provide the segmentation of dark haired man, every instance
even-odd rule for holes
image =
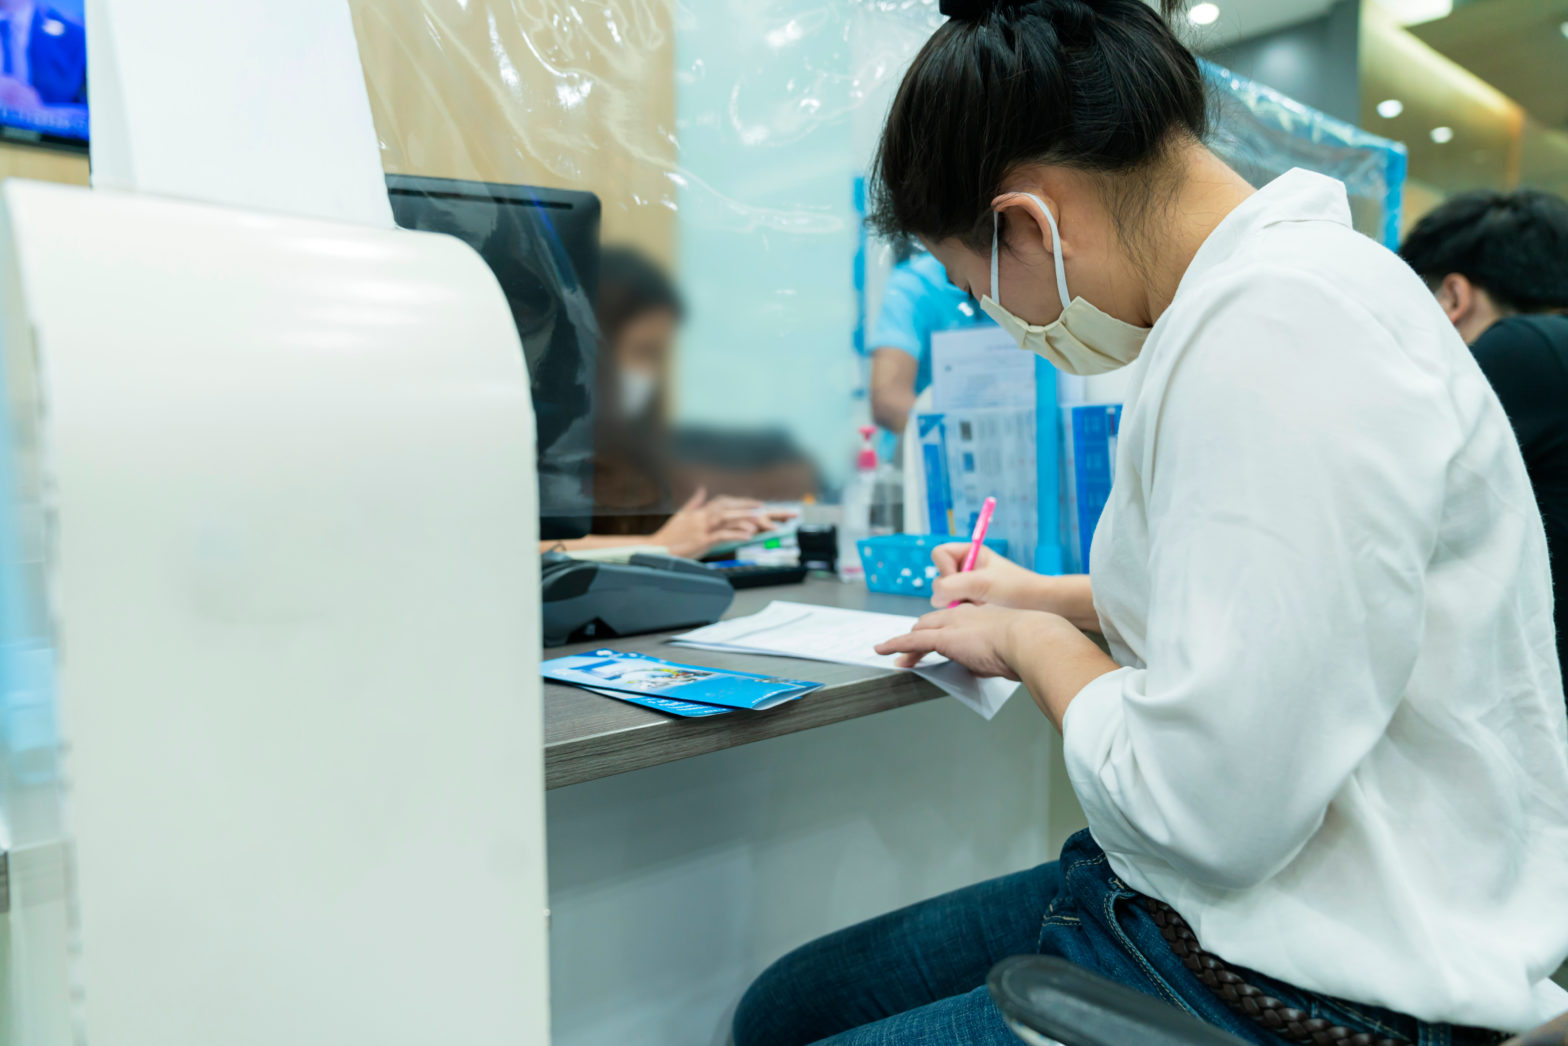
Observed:
[[[1486,191],[1455,196],[1422,219],[1408,235],[1400,254],[1430,286],[1498,394],[1518,438],[1547,531],[1554,583],[1559,662],[1568,660],[1568,430],[1568,201],[1544,192],[1524,190],[1508,194]]]

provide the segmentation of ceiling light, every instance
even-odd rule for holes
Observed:
[[[1189,11],[1188,16],[1189,21],[1196,25],[1204,26],[1212,24],[1219,18],[1220,10],[1218,6],[1211,2],[1204,2],[1196,5]]]
[[[1430,133],[1430,137],[1433,142],[1439,144],[1445,144],[1451,141],[1454,137],[1454,132],[1452,128],[1447,126],[1439,126],[1433,128]]]
[[[1446,17],[1451,14],[1454,6],[1454,0],[1379,0],[1379,5],[1391,14],[1400,25],[1407,26],[1416,25]]]
[[[1403,103],[1399,100],[1391,98],[1378,103],[1376,110],[1381,117],[1388,119],[1392,119],[1401,115],[1404,109]]]

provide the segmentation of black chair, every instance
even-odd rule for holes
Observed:
[[[989,973],[988,989],[1014,1033],[1028,1046],[1247,1046],[1245,1041],[1207,1024],[1154,997],[1134,991],[1059,958],[1027,955],[1002,961]],[[1568,1013],[1544,1027],[1510,1042],[1509,1046],[1568,1046]]]
[[[988,977],[988,989],[1015,1035],[1032,1046],[1250,1046],[1245,1042],[1154,997],[1133,990],[1057,957],[1026,956],[1007,959],[995,966]]]

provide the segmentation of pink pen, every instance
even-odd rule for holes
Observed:
[[[987,497],[982,505],[973,534],[971,547],[961,567],[961,573],[971,572],[976,565],[996,507],[996,497]],[[958,606],[964,601],[956,600],[949,604],[948,610]]]

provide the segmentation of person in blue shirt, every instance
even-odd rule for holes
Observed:
[[[923,251],[895,267],[886,284],[878,317],[867,342],[872,360],[870,387],[872,415],[877,426],[901,436],[919,394],[931,384],[931,338],[935,332],[993,324],[969,295],[951,283],[940,261]]]
[[[64,108],[78,109],[87,105],[86,37],[84,27],[53,8],[27,0],[0,0],[0,106],[29,111]]]

